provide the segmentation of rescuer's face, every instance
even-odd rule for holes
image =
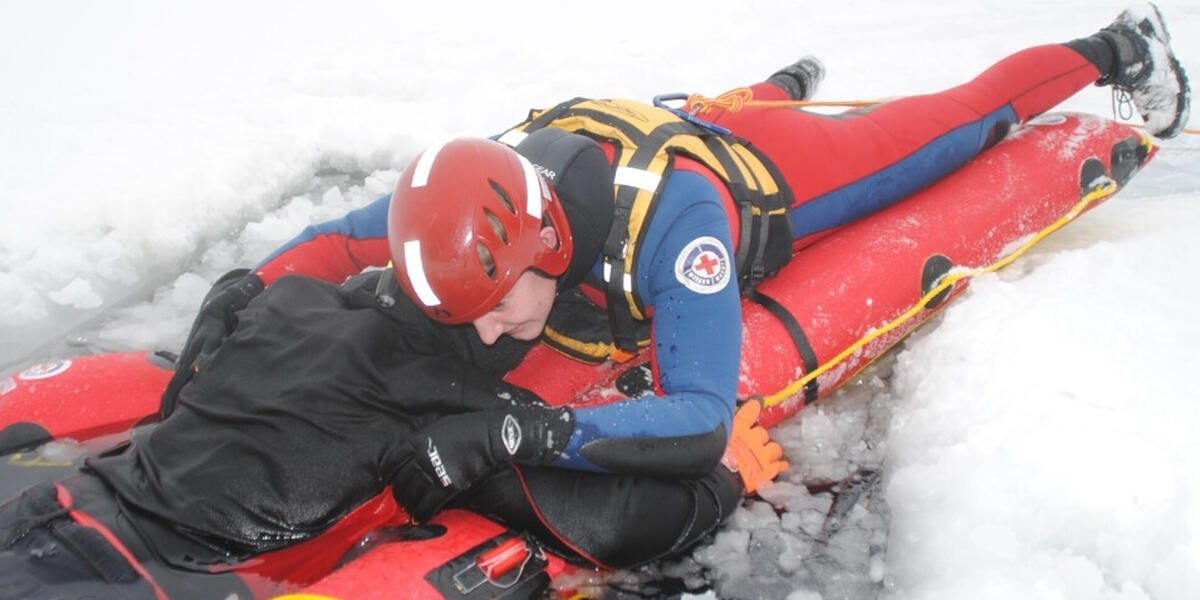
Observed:
[[[489,312],[472,322],[483,342],[488,345],[494,344],[501,335],[509,335],[516,339],[528,341],[536,339],[544,328],[556,294],[556,281],[530,270],[522,274],[509,292],[500,303]]]

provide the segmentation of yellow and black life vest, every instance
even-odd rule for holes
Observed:
[[[530,133],[548,127],[583,135],[614,145],[615,217],[603,247],[603,268],[609,317],[615,347],[628,353],[637,353],[637,321],[645,321],[645,308],[635,292],[635,271],[647,223],[653,215],[665,180],[672,170],[675,155],[684,155],[706,166],[724,182],[737,205],[740,219],[736,264],[743,290],[756,284],[764,277],[774,273],[790,257],[791,229],[785,213],[791,202],[791,194],[775,166],[747,142],[695,125],[667,109],[629,100],[599,100],[576,98],[544,110],[532,110],[527,120],[501,135],[499,140],[514,147]]]

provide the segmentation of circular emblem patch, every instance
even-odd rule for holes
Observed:
[[[41,364],[30,367],[18,375],[18,378],[22,380],[37,380],[50,378],[59,375],[71,367],[71,360],[60,360]]]
[[[696,239],[687,244],[679,254],[675,266],[675,273],[678,280],[687,288],[700,294],[712,294],[721,291],[730,281],[732,273],[728,252],[721,241],[713,237],[705,236]]]

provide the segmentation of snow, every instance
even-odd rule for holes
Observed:
[[[1111,21],[1124,4],[1102,0],[945,2],[864,0],[852,6],[767,0],[743,6],[707,1],[676,5],[625,2],[559,7],[545,15],[535,3],[421,4],[376,1],[329,3],[171,3],[121,0],[103,3],[9,3],[0,18],[0,372],[71,352],[179,346],[208,284],[229,268],[251,265],[306,225],[333,217],[387,192],[400,166],[435,138],[500,132],[533,108],[578,95],[648,98],[657,92],[694,91],[711,95],[759,79],[805,53],[822,57],[829,72],[817,99],[863,99],[918,93],[957,84],[1006,54],[1030,45],[1085,36]],[[711,577],[719,597],[854,598],[1194,598],[1200,587],[1200,396],[1196,388],[1200,249],[1200,137],[1166,141],[1156,161],[1113,200],[1052,236],[1007,270],[978,279],[964,298],[845,390],[776,429],[793,468],[738,513],[713,542],[661,570],[692,583]],[[1179,60],[1200,78],[1200,9],[1193,0],[1161,2]],[[878,481],[830,527],[833,492],[874,473]],[[1060,108],[1111,115],[1107,90],[1088,88]]]

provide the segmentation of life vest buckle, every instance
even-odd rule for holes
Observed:
[[[732,131],[728,128],[722,127],[698,117],[694,114],[685,110],[667,105],[666,101],[675,101],[682,100],[686,101],[689,95],[681,93],[673,93],[671,94],[661,94],[653,97],[653,105],[671,112],[680,118],[686,121],[712,132],[723,135],[731,135]]]

